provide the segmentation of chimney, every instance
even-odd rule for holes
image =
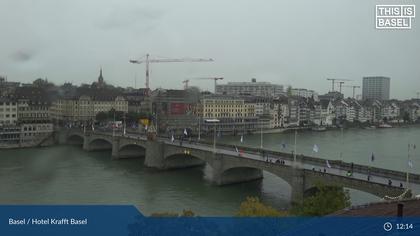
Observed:
[[[397,206],[397,216],[399,217],[403,217],[403,206],[405,206],[401,203],[398,203]]]

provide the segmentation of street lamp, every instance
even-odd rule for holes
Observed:
[[[216,153],[216,124],[220,122],[220,120],[216,119],[208,119],[204,121],[207,123],[213,123],[214,127],[214,131],[213,144],[213,153]]]

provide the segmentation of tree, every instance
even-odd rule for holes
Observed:
[[[286,216],[287,214],[288,213],[278,211],[275,209],[269,206],[267,206],[260,202],[259,198],[257,197],[247,197],[246,200],[241,203],[239,211],[236,215],[242,217],[275,217]]]
[[[292,88],[293,87],[289,86],[287,88],[287,96],[290,96],[288,97],[292,96]]]
[[[96,121],[103,122],[105,121],[109,118],[107,113],[105,112],[100,112],[98,113],[97,113],[95,117]]]
[[[302,203],[297,205],[292,208],[292,212],[294,215],[309,216],[321,216],[329,214],[350,206],[350,198],[348,190],[344,190],[343,187],[337,186],[328,186],[320,184],[317,184],[315,194],[304,199]]]
[[[410,121],[410,115],[406,110],[403,115],[403,119],[405,123],[411,122]]]

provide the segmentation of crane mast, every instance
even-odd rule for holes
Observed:
[[[202,78],[193,78],[196,79],[201,79],[210,80],[214,80],[214,93],[216,93],[217,80],[223,80],[223,77],[204,77]]]
[[[332,91],[333,93],[335,88],[334,87],[335,83],[339,83],[340,85],[340,94],[341,92],[341,88],[343,83],[344,85],[344,81],[350,81],[352,80],[344,79],[328,78],[327,79],[327,80],[332,81]],[[340,81],[338,82],[335,81]]]
[[[356,88],[360,88],[360,86],[343,86],[346,87],[354,89],[353,90],[353,98],[355,98],[355,92]]]

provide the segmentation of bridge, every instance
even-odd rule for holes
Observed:
[[[263,170],[279,177],[289,184],[292,191],[291,198],[292,202],[301,202],[305,196],[314,191],[318,183],[326,185],[335,185],[358,190],[372,194],[381,198],[388,198],[411,197],[411,190],[406,186],[401,188],[400,183],[405,183],[407,173],[331,160],[329,162],[331,168],[326,168],[326,159],[297,155],[296,162],[291,154],[265,150],[263,156],[260,149],[239,147],[242,151],[238,153],[235,146],[218,144],[215,150],[211,143],[173,141],[167,138],[160,137],[155,140],[149,140],[144,136],[133,134],[122,135],[103,132],[83,132],[79,130],[68,130],[62,135],[62,143],[83,145],[83,149],[87,151],[106,150],[111,150],[113,159],[117,159],[144,156],[144,166],[164,170],[209,165],[211,170],[209,180],[217,185],[225,185],[251,181],[263,178]],[[420,189],[420,175],[409,173],[410,189]],[[351,168],[352,176],[347,174]]]

